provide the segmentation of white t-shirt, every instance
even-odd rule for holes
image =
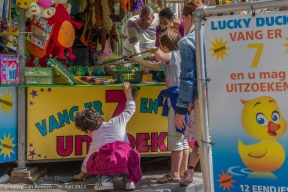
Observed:
[[[166,85],[169,89],[169,87],[179,86],[180,82],[179,78],[180,74],[180,66],[181,58],[179,50],[175,51],[172,51],[171,54],[169,64],[168,64],[161,62],[160,61],[159,66],[163,69],[166,79]]]
[[[135,102],[129,99],[126,103],[126,107],[124,111],[119,115],[113,118],[109,121],[108,122],[104,122],[102,126],[99,129],[92,132],[92,141],[87,155],[82,164],[81,170],[86,173],[87,172],[86,167],[87,162],[89,158],[93,153],[98,152],[100,147],[108,143],[111,143],[117,141],[124,141],[128,143],[130,143],[129,142],[126,131],[126,125],[127,123],[135,112],[136,107],[135,106]]]

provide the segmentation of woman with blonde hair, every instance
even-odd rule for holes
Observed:
[[[197,136],[194,134],[190,134],[195,127],[199,130],[199,113],[198,96],[197,83],[196,60],[196,50],[195,35],[193,17],[193,12],[199,7],[205,5],[200,1],[191,1],[185,3],[184,7],[182,11],[182,17],[184,29],[186,34],[178,43],[178,47],[180,54],[181,59],[180,66],[180,84],[179,93],[176,106],[175,124],[177,128],[181,130],[185,128],[185,134],[188,142],[190,146],[194,146],[192,153],[190,156],[188,165],[187,169],[179,182],[182,185],[188,185],[193,182],[194,169],[200,157],[198,151],[202,144],[195,141],[195,137],[199,139],[200,137],[200,131],[196,132]],[[155,47],[151,47],[148,51],[154,54],[158,61],[165,62],[170,62],[170,58],[169,54],[163,52]],[[185,116],[188,110],[190,112],[190,116],[188,122],[185,121]],[[157,183],[158,182],[167,179],[167,177],[162,178],[158,179]],[[201,32],[204,38],[204,28],[202,25]],[[203,45],[205,41],[203,37]]]
[[[187,139],[194,147],[191,155],[189,161],[187,169],[184,174],[184,176],[179,183],[183,185],[188,185],[193,182],[194,169],[200,157],[198,150],[201,145],[200,141],[199,144],[194,138],[200,139],[199,135],[199,111],[198,100],[197,79],[196,56],[195,29],[193,19],[193,12],[199,7],[205,5],[200,1],[190,1],[185,3],[184,7],[182,11],[182,15],[183,23],[186,34],[183,38],[179,41],[178,46],[181,58],[180,69],[181,70],[179,80],[180,78],[180,87],[176,107],[175,124],[178,129],[185,129],[185,135],[188,135]],[[185,115],[189,109],[190,115],[188,122],[185,121]],[[193,127],[194,123],[196,126],[196,130],[197,136],[189,133],[193,132]],[[201,32],[204,38],[204,28],[202,25]]]

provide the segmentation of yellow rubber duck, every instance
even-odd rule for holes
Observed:
[[[260,140],[260,142],[252,145],[244,145],[239,138],[238,149],[240,155],[243,162],[247,167],[253,171],[251,175],[255,174],[259,175],[268,175],[272,172],[280,168],[284,162],[285,158],[285,154],[284,150],[282,146],[276,139],[280,137],[285,133],[287,129],[287,125],[286,121],[283,116],[275,99],[269,96],[262,96],[248,101],[240,100],[244,106],[242,113],[242,123],[243,127],[248,134],[255,138]]]

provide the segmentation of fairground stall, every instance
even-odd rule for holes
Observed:
[[[26,29],[26,49],[27,53],[26,66],[24,70],[24,85],[20,86],[26,89],[27,113],[27,129],[26,158],[27,162],[54,161],[73,159],[81,159],[86,156],[91,139],[81,131],[76,129],[74,122],[78,111],[91,107],[97,110],[103,116],[104,120],[108,120],[122,112],[125,107],[126,99],[121,87],[123,81],[132,82],[133,95],[136,102],[137,110],[133,117],[129,122],[127,128],[128,135],[131,146],[139,151],[142,156],[163,155],[170,153],[167,144],[167,121],[166,117],[161,116],[162,108],[158,108],[157,97],[161,90],[165,89],[164,76],[163,72],[145,70],[135,63],[124,61],[122,53],[122,45],[125,38],[125,27],[126,21],[130,16],[138,14],[140,9],[146,5],[150,5],[157,13],[160,9],[157,3],[141,1],[134,3],[127,1],[129,5],[115,1],[58,1],[57,5],[45,1],[31,2],[32,8],[27,8],[25,14],[29,22]]]

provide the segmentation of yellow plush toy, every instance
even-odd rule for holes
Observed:
[[[16,2],[17,6],[23,9],[28,9],[31,2],[36,2],[37,4],[38,0],[16,0]]]
[[[81,8],[80,13],[84,12],[85,8],[86,8],[87,4],[86,0],[78,0],[78,2]]]

